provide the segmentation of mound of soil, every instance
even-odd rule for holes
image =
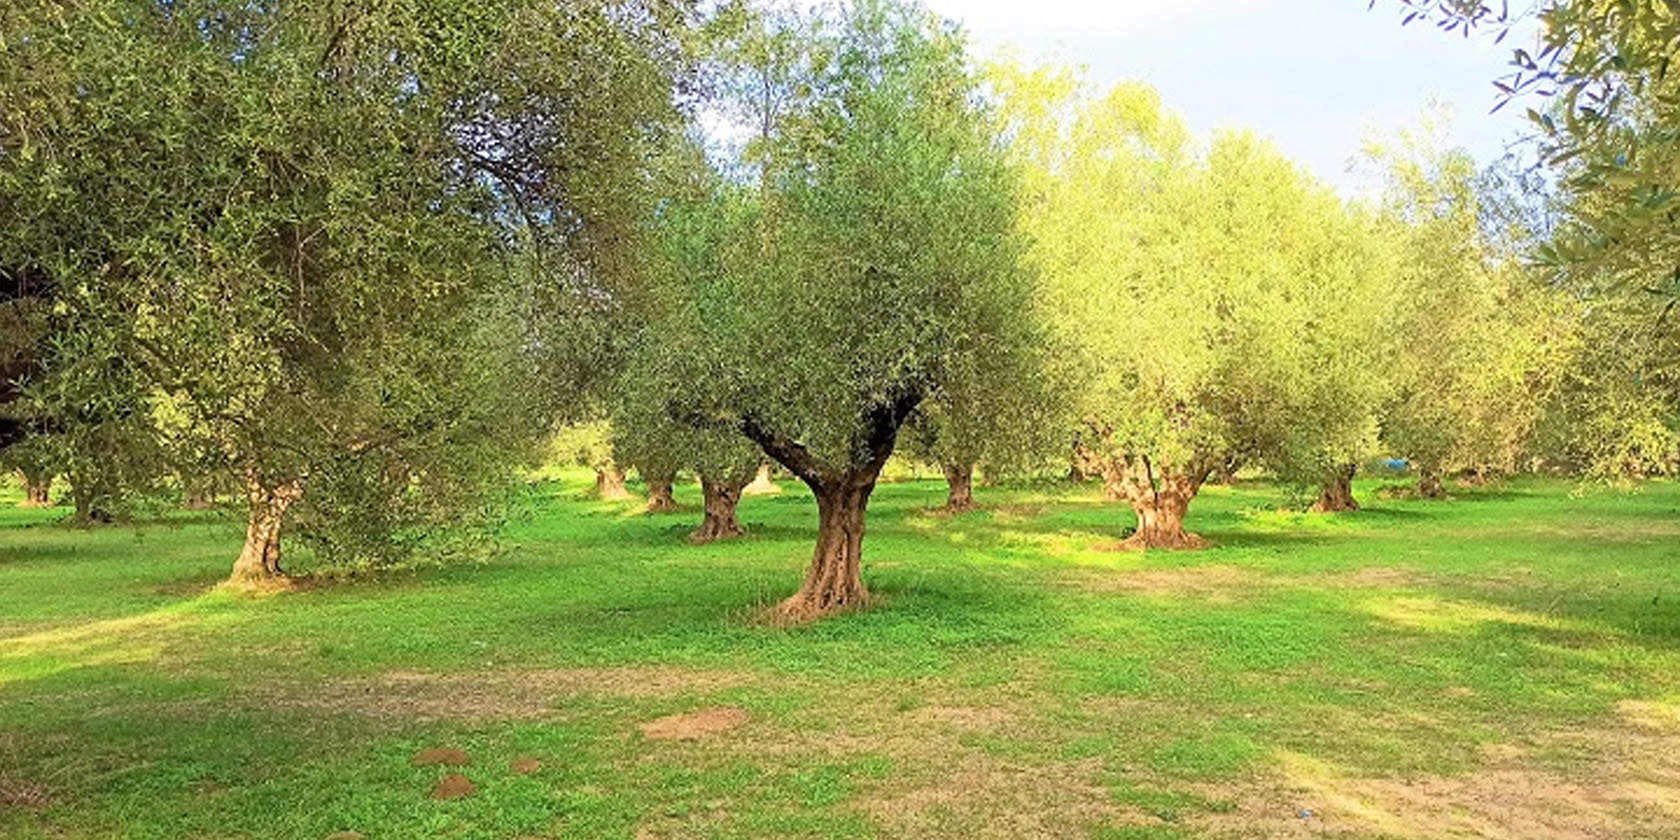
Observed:
[[[431,799],[444,800],[474,796],[478,788],[466,777],[458,773],[452,773],[442,778],[436,785],[431,794]]]

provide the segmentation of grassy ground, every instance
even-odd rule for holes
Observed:
[[[793,630],[758,623],[755,612],[792,590],[808,556],[816,511],[802,489],[742,503],[750,540],[697,548],[683,542],[699,503],[696,487],[678,488],[685,512],[646,517],[634,505],[573,499],[582,481],[545,490],[509,529],[510,552],[486,565],[411,572],[254,599],[212,591],[238,548],[237,516],[184,518],[175,524],[78,532],[49,523],[64,511],[21,511],[0,494],[0,838],[323,838],[348,830],[373,838],[959,837],[1230,838],[1281,837],[1680,837],[1680,485],[1571,497],[1568,485],[1531,480],[1459,493],[1454,502],[1381,501],[1363,484],[1364,512],[1333,517],[1278,512],[1283,491],[1260,483],[1208,490],[1194,505],[1191,525],[1218,545],[1200,553],[1105,552],[1132,519],[1088,490],[979,490],[983,512],[951,518],[926,512],[943,498],[938,482],[883,484],[871,509],[865,577],[884,602],[872,611]],[[450,771],[468,776],[477,795],[436,801],[433,786]],[[420,749],[464,749],[467,767],[415,766]],[[509,767],[519,757],[539,760],[534,773]]]

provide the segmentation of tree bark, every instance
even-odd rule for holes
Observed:
[[[646,511],[650,513],[668,512],[676,510],[677,506],[673,493],[674,476],[670,475],[647,477],[648,495]]]
[[[596,468],[596,476],[595,495],[604,500],[624,500],[630,498],[625,482],[625,475],[623,471],[613,464],[603,468]]]
[[[832,484],[814,488],[819,510],[819,532],[812,562],[800,590],[779,605],[776,612],[783,618],[790,621],[805,621],[867,604],[871,596],[861,577],[861,550],[864,535],[867,503],[875,483],[875,475],[853,473]]]
[[[215,504],[214,492],[208,489],[203,485],[188,485],[184,492],[183,505],[185,509],[193,511],[202,511],[211,509]]]
[[[1353,495],[1351,481],[1357,470],[1357,464],[1348,463],[1339,466],[1330,479],[1323,484],[1319,498],[1311,508],[1312,512],[1325,513],[1358,511],[1360,506]]]
[[[71,494],[74,510],[71,522],[82,527],[100,524],[109,524],[115,520],[113,514],[102,504],[103,498],[92,481],[85,479],[79,482],[72,479]]]
[[[1420,470],[1418,482],[1418,493],[1421,498],[1430,499],[1441,499],[1445,497],[1445,492],[1443,487],[1439,470],[1426,468]]]
[[[281,566],[281,534],[285,512],[302,494],[302,483],[296,479],[270,487],[252,475],[247,480],[247,491],[250,507],[246,540],[233,568],[228,584],[238,587],[253,588],[271,585],[284,579],[286,575]]]
[[[975,508],[972,491],[973,483],[973,465],[943,464],[942,468],[948,484],[948,499],[945,509],[952,513],[960,513],[970,511]]]
[[[50,507],[50,492],[53,476],[49,474],[44,475],[25,473],[24,478],[25,499],[19,505],[23,507]]]
[[[744,535],[746,531],[736,518],[737,506],[742,493],[742,484],[739,480],[717,479],[702,474],[701,478],[704,500],[704,511],[702,523],[690,535],[691,542],[708,543],[716,540],[737,538]]]
[[[1197,549],[1206,547],[1206,541],[1199,536],[1184,531],[1184,517],[1201,483],[1186,473],[1161,476],[1160,489],[1150,496],[1135,496],[1129,499],[1138,519],[1138,525],[1133,534],[1121,542],[1126,549]]]
[[[1148,549],[1198,549],[1208,546],[1203,538],[1184,530],[1184,520],[1190,504],[1215,465],[1208,457],[1194,460],[1187,466],[1154,463],[1144,455],[1134,456],[1092,458],[1100,468],[1107,492],[1119,495],[1132,506],[1137,518],[1136,530],[1121,542],[1120,547],[1127,550]]]
[[[782,492],[772,478],[770,464],[761,464],[756,476],[751,483],[745,486],[742,491],[744,495],[772,495]]]

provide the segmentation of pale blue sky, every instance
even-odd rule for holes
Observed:
[[[1368,177],[1347,170],[1368,131],[1415,125],[1433,97],[1452,107],[1451,143],[1468,148],[1483,165],[1502,154],[1506,144],[1525,130],[1524,101],[1489,115],[1498,98],[1491,81],[1504,73],[1511,48],[1533,41],[1533,26],[1520,26],[1500,45],[1490,37],[1445,35],[1419,22],[1402,28],[1395,0],[1380,0],[1370,11],[1362,0],[924,0],[937,12],[965,23],[982,53],[1009,43],[1031,56],[1084,65],[1098,83],[1138,78],[1157,87],[1166,102],[1201,135],[1216,127],[1246,127],[1272,138],[1285,153],[1349,195],[1369,188]]]

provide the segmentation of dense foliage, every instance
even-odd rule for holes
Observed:
[[[46,277],[55,285],[47,355],[25,398],[58,435],[79,435],[67,449],[105,484],[132,485],[118,464],[155,434],[148,419],[164,405],[192,441],[199,466],[237,476],[251,504],[249,539],[234,574],[249,581],[279,574],[280,526],[290,506],[322,547],[343,558],[379,560],[463,515],[519,460],[542,406],[531,398],[564,337],[536,335],[590,289],[611,288],[622,246],[612,231],[635,225],[641,131],[672,112],[668,60],[647,44],[668,13],[624,20],[620,3],[571,5],[398,2],[361,10],[317,5],[119,0],[70,7],[50,0],[10,5],[0,20],[6,54],[0,72],[0,194],[8,235],[0,265]],[[73,485],[92,487],[67,460]]]
[[[1673,305],[1680,244],[1670,220],[1680,184],[1669,54],[1676,25],[1668,6],[1573,0],[1544,5],[1544,51],[1518,54],[1509,94],[1551,90],[1551,104],[1534,111],[1555,188],[1490,175],[1423,129],[1373,143],[1368,156],[1386,185],[1373,201],[1346,201],[1260,138],[1237,130],[1195,137],[1150,88],[1133,82],[1100,91],[1071,69],[975,61],[962,30],[909,0],[841,0],[809,9],[673,0],[391,0],[362,7],[227,0],[23,0],[0,7],[0,464],[23,472],[36,505],[65,477],[81,523],[109,520],[145,503],[241,498],[249,531],[234,577],[247,584],[280,579],[281,531],[294,528],[329,563],[384,566],[497,521],[498,502],[536,458],[591,465],[600,497],[626,498],[625,468],[641,474],[651,513],[675,510],[674,484],[694,475],[706,500],[696,542],[743,534],[734,507],[753,472],[772,460],[806,484],[818,501],[818,541],[804,586],[778,612],[798,620],[867,603],[861,560],[867,501],[894,453],[940,467],[951,513],[974,508],[973,476],[1095,476],[1138,517],[1126,547],[1197,547],[1184,516],[1207,481],[1262,469],[1317,497],[1317,511],[1357,510],[1351,480],[1361,465],[1386,456],[1410,465],[1422,497],[1446,496],[1447,483],[1541,468],[1626,480],[1680,469],[1680,386]],[[1464,32],[1498,22],[1487,3],[1403,0],[1407,12]]]

